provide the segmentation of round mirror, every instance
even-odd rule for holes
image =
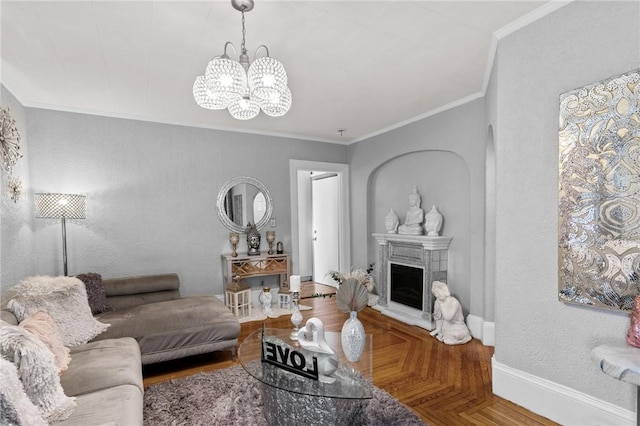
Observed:
[[[258,229],[263,228],[270,220],[273,208],[271,196],[266,187],[259,180],[249,177],[237,177],[225,183],[220,190],[217,200],[217,213],[222,223],[230,230],[234,232],[245,233],[248,222],[255,223]]]

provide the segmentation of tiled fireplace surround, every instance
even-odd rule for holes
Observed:
[[[416,325],[429,330],[433,329],[432,321],[434,298],[431,291],[433,281],[447,281],[448,255],[448,250],[452,237],[442,236],[420,236],[393,234],[373,234],[378,243],[378,263],[379,267],[376,287],[379,297],[378,304],[373,307],[386,315],[412,325]],[[422,269],[422,311],[391,300],[391,264],[397,264]]]

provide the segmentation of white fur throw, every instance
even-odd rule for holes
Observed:
[[[26,394],[23,385],[18,376],[18,372],[14,364],[0,356],[0,398],[1,402],[0,419],[0,424],[5,425],[13,424],[20,425],[44,426],[48,424],[44,419],[38,408],[34,405]]]
[[[15,315],[19,322],[23,321],[30,315],[38,311],[46,312],[53,320],[64,341],[65,346],[75,346],[86,343],[107,329],[109,325],[98,321],[93,317],[88,301],[84,283],[75,277],[66,277],[34,276],[26,279],[17,285],[10,289],[11,298],[7,305],[7,309]]]
[[[19,326],[14,326],[0,320],[0,355],[13,363],[16,367],[18,375],[26,393],[33,404],[38,407],[43,417],[50,422],[67,419],[76,406],[75,398],[66,396],[60,382],[58,371],[53,354],[44,343]]]

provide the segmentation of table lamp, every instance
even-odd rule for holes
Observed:
[[[66,219],[86,219],[85,206],[85,196],[73,194],[51,193],[35,193],[36,218],[61,219],[62,227],[63,260],[64,274],[66,277],[68,272],[67,263],[66,232]]]

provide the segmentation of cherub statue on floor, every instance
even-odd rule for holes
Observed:
[[[471,334],[465,323],[461,305],[455,297],[451,296],[448,287],[446,283],[439,281],[434,281],[432,285],[432,293],[436,298],[433,317],[435,324],[435,328],[430,334],[446,344],[452,345],[463,344],[471,340]]]

